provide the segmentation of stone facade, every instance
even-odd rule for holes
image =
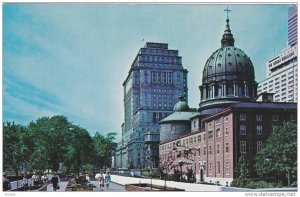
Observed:
[[[129,167],[131,162],[135,168],[141,168],[149,165],[145,160],[145,155],[158,160],[159,155],[158,150],[159,138],[159,127],[158,122],[171,113],[174,105],[177,101],[177,97],[181,94],[187,95],[187,70],[182,67],[181,58],[178,54],[178,50],[174,50],[168,49],[168,44],[147,42],[145,46],[140,49],[132,64],[127,77],[123,84],[124,90],[124,124],[122,127],[122,141],[116,154],[123,158],[127,157],[127,159],[122,159],[122,165],[116,167]],[[127,155],[124,156],[121,150]]]

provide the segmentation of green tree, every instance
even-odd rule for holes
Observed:
[[[66,154],[67,149],[69,141],[68,139],[71,133],[70,129],[72,125],[68,121],[66,117],[62,116],[54,116],[50,118],[48,117],[43,117],[38,119],[34,122],[31,122],[28,127],[28,134],[32,137],[33,143],[32,149],[32,153],[29,161],[31,169],[37,169],[41,170],[50,169],[57,171],[59,167],[59,163],[63,162]]]
[[[24,150],[24,149],[23,145],[21,141],[21,137],[25,131],[25,128],[13,122],[5,122],[7,123],[3,123],[3,162],[4,166],[3,167],[4,171],[7,171],[11,169],[13,170],[16,176],[17,176],[20,171],[20,169],[21,165],[25,163],[25,158],[23,154]]]
[[[81,128],[78,126],[72,126],[70,134],[67,139],[69,140],[66,153],[64,157],[64,161],[65,163],[68,167],[72,166],[72,167],[77,173],[79,176],[82,165],[86,166],[90,163],[92,162],[94,148],[92,139],[90,135],[85,129]]]
[[[248,178],[249,174],[249,163],[246,157],[246,154],[241,154],[240,158],[239,159],[239,165],[238,163],[239,171],[239,175],[238,179],[245,180]]]
[[[272,177],[277,180],[282,180],[280,181],[287,183],[289,179],[291,182],[297,180],[297,125],[293,123],[289,122],[285,122],[282,126],[278,127],[275,131],[269,138],[261,151],[257,153],[255,160],[256,160],[256,170],[261,173],[263,177],[268,178]]]
[[[111,161],[112,155],[115,150],[117,146],[117,143],[114,142],[116,134],[118,133],[109,133],[105,136],[100,134],[97,132],[96,132],[94,137],[93,138],[92,137],[95,150],[95,156],[94,161],[95,167],[96,169],[100,169],[104,168],[111,167]]]

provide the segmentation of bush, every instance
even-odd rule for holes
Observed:
[[[281,187],[283,186],[281,182],[268,182],[263,180],[257,181],[255,181],[247,179],[234,179],[231,183],[231,187],[249,188],[251,189],[268,188],[274,188]]]

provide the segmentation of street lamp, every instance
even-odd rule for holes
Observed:
[[[181,160],[179,160],[178,163],[180,167],[181,174],[180,179],[181,182],[182,180],[182,169],[183,161]]]

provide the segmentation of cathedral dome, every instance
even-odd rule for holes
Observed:
[[[189,111],[189,107],[187,103],[184,99],[184,97],[185,96],[181,95],[177,98],[179,98],[179,100],[175,105],[173,109],[173,111],[177,112],[184,111]]]
[[[252,101],[256,96],[257,83],[255,81],[255,77],[254,68],[249,56],[242,50],[234,46],[235,41],[231,32],[228,18],[227,17],[225,30],[221,42],[221,48],[212,53],[212,54],[207,60],[203,69],[202,82],[202,86],[199,86],[201,94],[200,111],[204,109],[211,109],[213,108],[218,109],[223,108],[240,101]]]
[[[213,53],[208,59],[204,67],[203,72],[203,78],[202,83],[209,83],[213,81],[228,80],[255,80],[254,68],[252,62],[243,50],[233,46],[224,46]]]

